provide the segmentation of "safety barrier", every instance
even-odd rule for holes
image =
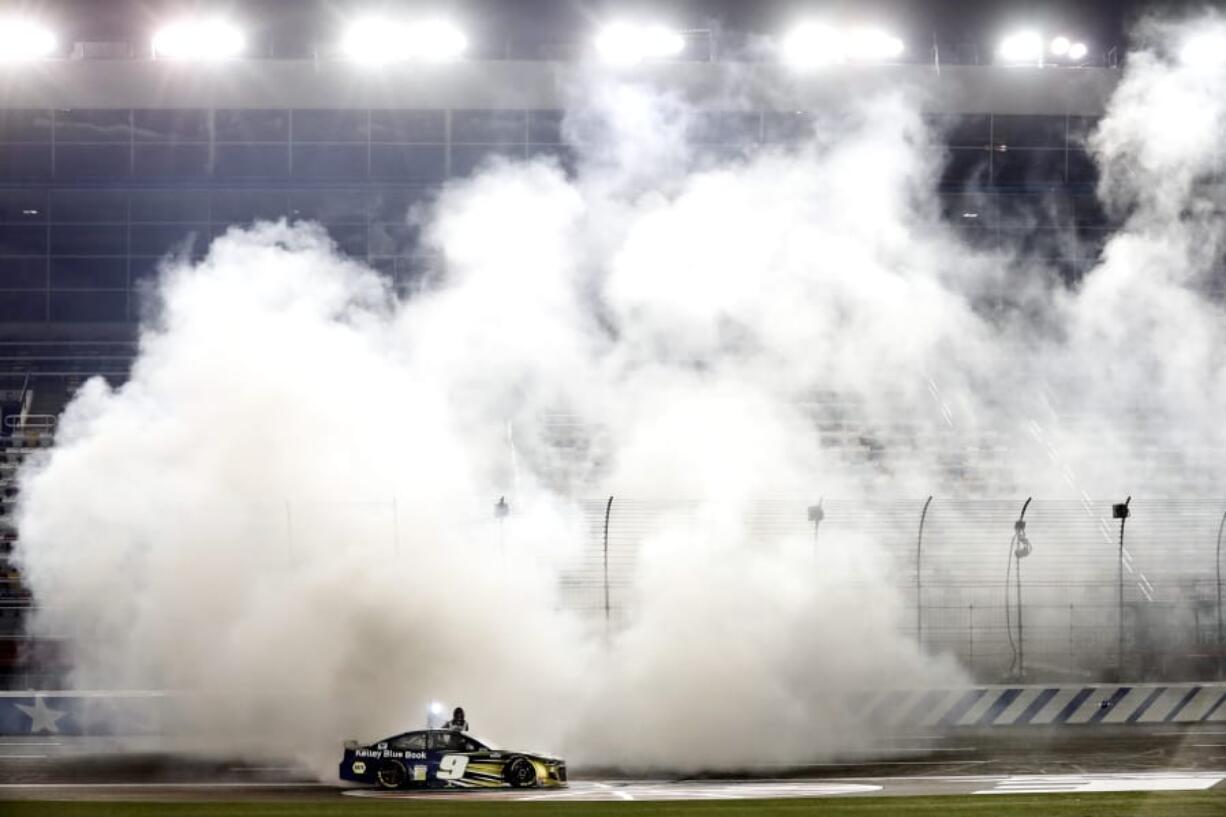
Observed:
[[[848,704],[861,713],[865,723],[894,729],[923,728],[927,729],[1126,726],[1189,725],[1226,722],[1226,683],[1059,686],[991,686],[938,690],[883,690],[859,695]],[[87,692],[26,691],[0,693],[0,735],[158,735],[159,714],[174,695],[160,692]]]
[[[96,692],[32,691],[0,692],[0,735],[54,735],[77,736],[146,735],[159,734],[159,716],[164,702],[171,697],[169,693],[144,691]]]
[[[1052,726],[1056,727],[1125,726],[1168,724],[1226,723],[1226,683],[1210,684],[1161,684],[1058,686],[984,686],[965,689],[937,690],[890,690],[870,693],[858,703],[858,708],[868,722],[883,726],[939,728]]]

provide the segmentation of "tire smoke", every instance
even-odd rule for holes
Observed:
[[[1184,64],[1172,48],[1187,27],[1151,23],[1092,142],[1103,171],[1102,199],[1122,220],[1090,274],[1072,287],[1019,247],[976,248],[942,218],[935,190],[943,156],[916,98],[887,90],[821,113],[805,142],[717,156],[691,140],[700,113],[650,85],[604,79],[589,87],[567,126],[578,157],[572,173],[550,160],[493,162],[416,212],[428,276],[408,295],[338,251],[315,224],[260,223],[230,230],[198,264],[168,259],[129,382],[117,387],[90,380],[63,414],[55,447],[21,473],[19,561],[39,605],[32,632],[66,639],[76,688],[173,690],[159,726],[213,752],[292,755],[330,776],[343,738],[371,739],[421,724],[431,699],[464,704],[480,732],[512,747],[553,747],[580,764],[727,770],[870,753],[877,733],[845,700],[875,686],[946,688],[967,681],[955,661],[920,647],[907,626],[895,563],[871,536],[834,531],[816,548],[808,535],[766,534],[753,520],[763,501],[807,505],[816,493],[856,500],[960,490],[945,452],[916,439],[878,443],[876,454],[822,446],[807,406],[831,394],[881,426],[955,427],[969,438],[989,431],[1024,441],[1040,416],[1047,445],[1019,446],[1010,463],[967,461],[992,470],[984,495],[1078,496],[1068,475],[1108,496],[1148,477],[1130,434],[1141,423],[1179,452],[1223,441],[1226,321],[1211,287],[1220,284],[1226,74],[1221,64]],[[629,571],[628,609],[609,633],[567,607],[559,579],[582,559],[583,500],[612,493],[658,504]],[[1093,419],[1094,433],[1050,421],[1049,395]],[[498,496],[511,501],[513,525],[490,516]],[[1191,24],[1220,33],[1220,19]],[[558,445],[559,417],[572,439]]]

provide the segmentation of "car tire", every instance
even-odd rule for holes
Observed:
[[[399,760],[386,760],[381,765],[375,775],[379,786],[385,789],[399,789],[407,779],[408,774],[404,765]]]
[[[518,756],[510,759],[505,767],[504,774],[507,781],[512,787],[523,788],[535,786],[537,782],[537,774],[535,765],[526,757]]]

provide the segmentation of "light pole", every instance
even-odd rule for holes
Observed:
[[[1123,579],[1124,561],[1124,540],[1125,524],[1130,515],[1129,505],[1131,500],[1129,495],[1124,503],[1114,504],[1112,510],[1114,519],[1120,519],[1118,557],[1118,599],[1117,608],[1118,630],[1117,665],[1118,680],[1122,681],[1124,664],[1124,583]]]
[[[934,496],[929,495],[923,507],[917,535],[916,556],[916,607],[917,643],[922,644],[922,546],[924,529],[927,513]]]

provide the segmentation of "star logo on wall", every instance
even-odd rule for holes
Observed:
[[[45,732],[50,733],[59,733],[58,721],[69,713],[65,710],[56,710],[47,706],[45,699],[41,696],[35,696],[33,706],[20,704],[14,705],[32,719],[30,731],[33,734]]]

